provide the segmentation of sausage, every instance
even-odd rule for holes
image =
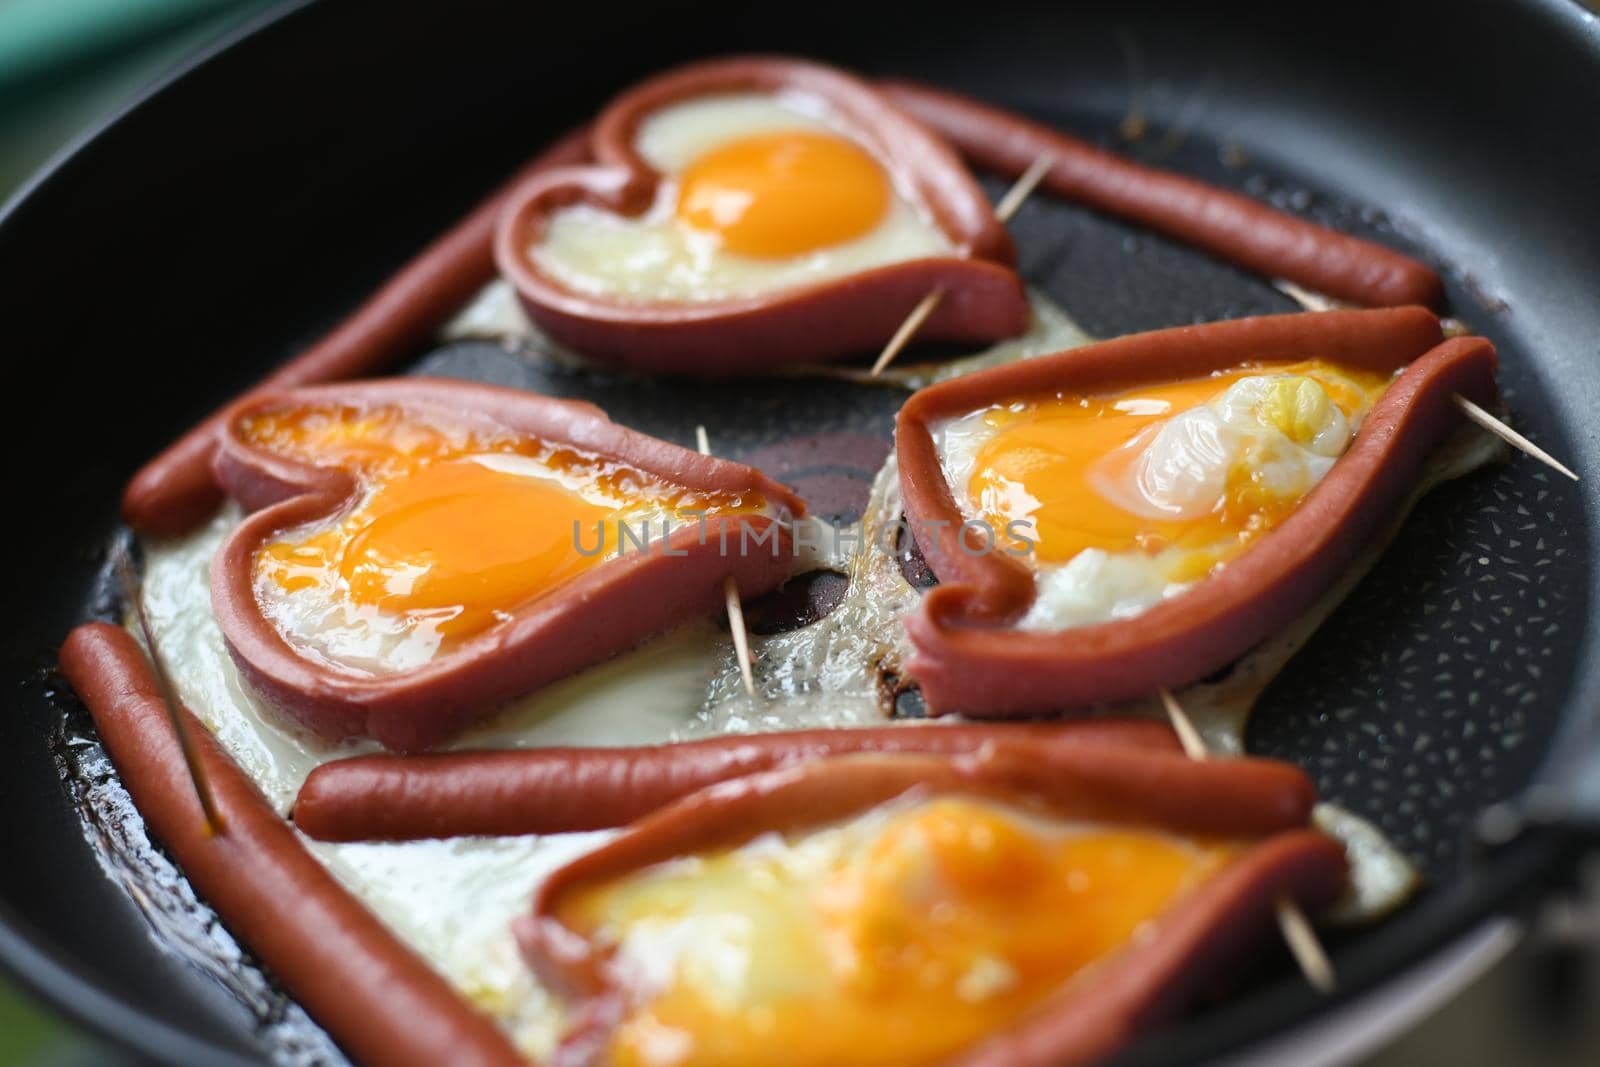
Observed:
[[[749,774],[846,753],[962,753],[993,743],[1025,745],[1036,758],[1076,766],[1075,750],[1087,747],[1092,755],[1105,745],[1180,750],[1171,729],[1152,720],[1087,719],[1067,723],[984,725],[903,725],[846,729],[824,729],[722,737],[658,746],[603,748],[552,748],[440,753],[417,756],[368,755],[328,762],[314,769],[300,789],[292,812],[297,828],[313,838],[331,841],[388,840],[554,833],[596,830],[625,825],[704,787]]]
[[[694,64],[649,79],[614,100],[595,121],[591,150],[596,166],[569,168],[532,178],[513,194],[495,239],[500,272],[514,283],[530,316],[548,333],[584,354],[662,373],[728,374],[764,370],[785,362],[830,360],[881,347],[926,294],[938,288],[944,296],[918,331],[921,339],[981,343],[1022,334],[1031,316],[1022,282],[1013,269],[1015,253],[1009,236],[979,187],[951,150],[872,87],[839,70],[793,59],[743,57]],[[638,215],[653,203],[661,177],[634,148],[638,128],[655,110],[698,96],[751,92],[799,92],[823,100],[833,116],[888,169],[901,193],[912,198],[951,241],[952,253],[888,264],[842,277],[757,295],[704,301],[647,301],[574,290],[542,270],[530,255],[552,212],[581,201],[624,215]]]
[[[1192,682],[1227,664],[1308,608],[1345,568],[1410,487],[1430,450],[1460,422],[1453,395],[1493,405],[1497,359],[1492,344],[1478,337],[1439,342],[1438,321],[1422,308],[1270,316],[1135,335],[943,383],[913,395],[899,414],[896,434],[906,511],[914,529],[933,531],[921,540],[930,567],[941,580],[906,623],[915,652],[907,665],[933,712],[991,716],[1038,713],[1131,699]],[[1347,452],[1286,520],[1221,570],[1135,617],[1056,632],[1019,631],[1012,626],[1034,599],[1033,570],[1008,554],[965,551],[958,542],[961,514],[941,468],[929,428],[930,420],[1050,390],[1110,392],[1144,382],[1187,379],[1247,361],[1312,357],[1379,370],[1405,367],[1368,414]]]
[[[246,397],[302,385],[363,376],[389,366],[428,340],[474,294],[495,277],[492,249],[494,224],[510,190],[523,181],[550,168],[578,163],[587,158],[587,131],[578,131],[558,141],[404,266],[352,314],[309,349],[284,364],[246,393]],[[153,536],[175,536],[188,532],[211,515],[223,501],[223,494],[212,475],[212,461],[223,416],[219,411],[194,427],[136,473],[123,492],[122,517],[137,533]]]
[[[1267,776],[1259,760],[1195,761],[1162,751],[1106,747],[1123,759],[1117,773],[1094,774],[1092,760],[1070,771],[1040,765],[1023,750],[1003,744],[967,756],[847,756],[754,775],[691,795],[554,872],[537,890],[531,912],[514,924],[524,955],[545,982],[580,1001],[579,1024],[569,1035],[557,1062],[578,1062],[601,1047],[626,1011],[627,977],[611,967],[610,951],[560,922],[560,904],[574,890],[602,885],[658,863],[739,845],[767,832],[793,833],[848,818],[904,794],[976,794],[1030,806],[1067,821],[1142,825],[1181,835],[1213,835],[1246,841],[1246,850],[1201,884],[1188,890],[1136,940],[1095,965],[1094,982],[1068,982],[1024,1015],[1014,1027],[991,1035],[946,1061],[955,1066],[1057,1067],[1095,1062],[1177,1012],[1200,988],[1271,929],[1276,901],[1284,897],[1313,912],[1336,899],[1348,875],[1343,849],[1322,834],[1304,829],[1314,790],[1294,767]],[[1131,788],[1123,775],[1132,770],[1144,792]]]
[[[665,542],[607,560],[510,612],[506,619],[412,669],[379,675],[357,674],[300,654],[264,615],[253,585],[257,550],[283,531],[330,516],[344,505],[356,483],[346,472],[288,458],[247,442],[234,431],[252,412],[322,405],[393,406],[461,424],[486,425],[613,460],[690,489],[761,495],[775,514],[805,515],[805,502],[750,467],[702,455],[613,423],[594,405],[485,385],[419,378],[334,384],[248,397],[228,410],[216,463],[218,478],[247,505],[259,507],[219,547],[211,569],[212,605],[228,648],[250,682],[300,725],[326,739],[369,735],[395,751],[415,751],[432,746],[503,703],[625,650],[682,619],[711,614],[724,604],[723,581],[732,576],[743,595],[756,596],[784,582],[794,565],[790,532],[774,516],[733,513],[679,526]]]
[[[889,98],[951,141],[977,167],[1016,177],[1044,153],[1054,159],[1041,184],[1048,191],[1186,242],[1269,278],[1283,278],[1334,297],[1369,306],[1438,305],[1444,296],[1441,280],[1430,267],[1406,255],[1295,217],[1248,198],[1190,178],[1137,164],[1050,128],[957,94],[905,81],[888,81],[878,85]]]
[[[101,739],[150,831],[176,860],[198,892],[306,1010],[359,1062],[396,1067],[434,1067],[440,1063],[494,1067],[526,1064],[492,1020],[473,1009],[430,966],[401,943],[306,851],[287,822],[279,818],[202,725],[185,711],[225,831],[210,835],[156,682],[139,646],[125,630],[107,623],[90,623],[73,630],[59,656],[64,675],[89,709]]]

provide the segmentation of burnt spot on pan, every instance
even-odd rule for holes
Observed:
[[[891,719],[924,719],[928,717],[927,708],[920,689],[911,680],[891,671],[880,668],[879,675],[880,690],[884,693],[884,702],[889,709]]]

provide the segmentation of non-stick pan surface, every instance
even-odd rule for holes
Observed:
[[[1568,0],[1351,5],[897,5],[506,5],[457,0],[433,5],[318,5],[291,10],[184,74],[107,126],[13,204],[0,226],[0,302],[10,374],[5,669],[13,694],[0,723],[0,957],[57,1002],[121,1040],[174,1063],[255,1062],[272,1046],[313,1062],[331,1047],[251,964],[142,834],[85,725],[49,675],[55,646],[75,621],[112,610],[99,577],[123,479],[178,430],[314,337],[520,161],[637,76],[695,56],[738,50],[788,51],[961,88],[1041,117],[1147,161],[1195,174],[1423,255],[1445,271],[1453,312],[1501,346],[1507,399],[1518,425],[1583,471],[1600,472],[1600,136],[1600,25]],[[1564,788],[1587,753],[1600,660],[1590,548],[1600,511],[1592,480],[1577,487],[1519,459],[1432,494],[1378,567],[1266,695],[1248,737],[1253,750],[1300,761],[1330,797],[1378,822],[1429,875],[1432,888],[1400,916],[1335,943],[1344,998],[1367,990],[1541,885],[1555,867],[1560,839],[1536,835],[1489,854],[1464,846],[1474,814],[1541,781]],[[1014,222],[1026,276],[1101,335],[1292,307],[1262,281],[1083,210],[1035,197]],[[886,434],[896,394],[826,383],[655,383],[540,369],[495,346],[462,345],[418,356],[429,370],[597,399],[620,420],[684,442],[703,420],[735,459],[795,435],[839,431]],[[1331,1005],[1274,968],[1128,1055],[1137,1062],[1204,1058],[1302,1023]]]

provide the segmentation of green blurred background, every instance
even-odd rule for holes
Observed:
[[[57,152],[188,55],[260,14],[276,0],[0,0],[0,202],[5,200]],[[1419,1064],[1477,1065],[1515,1062],[1552,1065],[1600,1064],[1600,971],[1593,945],[1600,937],[1600,888],[1593,887],[1578,900],[1588,905],[1577,935],[1535,937],[1438,1015],[1369,1061],[1367,1067],[1408,1067]],[[132,1063],[61,1020],[0,975],[0,1067],[72,1067]]]
[[[111,111],[186,55],[270,7],[270,0],[0,0],[0,201],[9,194],[68,141]]]

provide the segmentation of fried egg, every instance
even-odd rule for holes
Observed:
[[[299,650],[331,665],[372,673],[396,672],[425,663],[440,651],[506,620],[517,609],[624,551],[644,551],[676,526],[694,525],[701,516],[765,510],[766,502],[758,496],[694,491],[613,461],[505,430],[454,425],[395,407],[329,406],[259,413],[239,426],[241,437],[259,448],[353,472],[363,485],[358,497],[337,516],[283,532],[255,553],[255,590],[265,615]]]
[[[1205,880],[1236,851],[1230,842],[1197,842],[1150,830],[1061,822],[985,798],[943,795],[904,798],[832,826],[789,835],[767,834],[737,848],[673,859],[573,893],[557,905],[556,918],[581,935],[611,949],[630,1001],[604,1059],[615,1067],[746,1064],[753,1048],[780,1048],[788,1065],[934,1063],[1017,1020],[1078,974],[1129,942],[1179,894]]]
[[[662,175],[655,201],[641,216],[626,217],[593,205],[576,204],[555,212],[529,254],[540,270],[575,291],[639,302],[705,302],[788,289],[906,260],[955,254],[950,240],[884,166],[821,101],[800,93],[730,93],[703,97],[661,108],[641,123],[635,146],[644,160]]]
[[[1341,456],[1392,377],[1319,361],[1246,366],[1192,380],[1143,386],[1112,395],[1059,394],[984,407],[932,427],[942,467],[964,516],[996,550],[1030,561],[1037,573],[1037,599],[1019,625],[1026,630],[1054,631],[1138,615],[1224,566],[1285,519]]]

